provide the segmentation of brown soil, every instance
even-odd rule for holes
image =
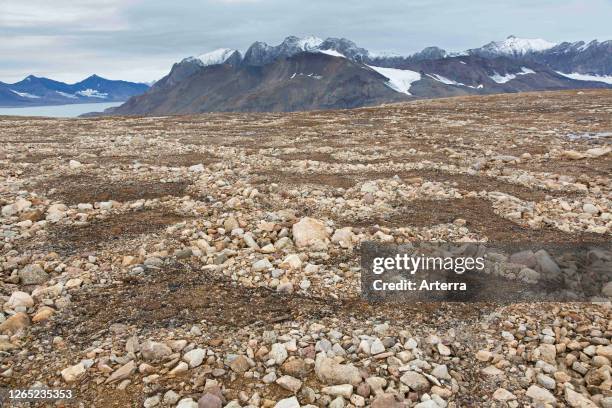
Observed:
[[[111,200],[122,202],[144,199],[150,199],[168,196],[183,196],[190,183],[184,182],[161,182],[130,180],[115,181],[102,178],[96,175],[86,174],[77,174],[59,178],[39,184],[40,189],[56,187],[55,192],[51,194],[50,198],[60,201],[68,205],[74,205],[80,203],[91,203]]]
[[[66,227],[56,226],[50,228],[48,241],[51,250],[64,253],[82,252],[97,249],[103,246],[111,244],[117,245],[117,241],[130,239],[145,234],[154,233],[169,225],[181,222],[184,219],[176,215],[158,210],[145,210],[112,215],[102,220],[96,220],[87,225]]]
[[[459,218],[465,219],[467,228],[489,238],[490,241],[499,243],[536,242],[547,243],[551,242],[564,243],[577,242],[575,243],[593,242],[606,243],[608,237],[597,234],[564,233],[551,227],[539,230],[525,228],[496,214],[490,204],[485,200],[474,198],[465,198],[463,199],[441,200],[417,200],[409,202],[395,214],[390,214],[384,218],[373,218],[357,222],[345,221],[350,225],[362,227],[370,227],[376,225],[397,227],[402,226],[427,227],[438,224],[450,223]]]
[[[285,295],[266,288],[247,288],[196,269],[188,265],[179,263],[145,271],[147,276],[140,278],[126,278],[123,283],[93,290],[76,292],[73,296],[70,310],[66,310],[66,319],[56,320],[63,322],[63,330],[77,332],[84,342],[92,335],[106,330],[114,323],[133,325],[155,332],[156,328],[181,326],[186,323],[195,323],[203,320],[230,331],[247,326],[266,328],[283,321],[308,320],[332,316],[344,318],[374,319],[378,317],[394,321],[405,321],[418,314],[420,318],[434,322],[450,307],[465,319],[478,318],[480,312],[469,304],[433,304],[406,305],[400,310],[389,304],[370,303],[360,298],[341,300],[311,297],[298,294]],[[100,304],[105,304],[105,308],[100,308]]]

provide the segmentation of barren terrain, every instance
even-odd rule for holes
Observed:
[[[170,117],[111,117],[88,119],[0,118],[0,387],[25,388],[40,386],[75,390],[76,398],[64,406],[101,407],[294,407],[298,406],[362,407],[508,407],[531,406],[612,407],[612,326],[610,303],[612,284],[604,285],[593,303],[495,305],[491,304],[369,304],[360,297],[359,243],[366,240],[400,243],[423,240],[514,242],[609,243],[612,236],[612,91],[594,90],[499,95],[428,100],[364,109],[283,114],[212,114]]]

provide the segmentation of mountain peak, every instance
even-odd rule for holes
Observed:
[[[547,50],[556,46],[557,44],[538,38],[521,38],[514,35],[510,35],[505,40],[499,41],[493,41],[477,49],[468,50],[469,53],[480,55],[519,56],[535,52],[539,52]]]
[[[228,48],[220,48],[210,52],[200,55],[196,57],[190,57],[186,60],[194,61],[199,65],[204,67],[213,65],[222,64],[229,60],[235,53],[239,53],[237,50]]]

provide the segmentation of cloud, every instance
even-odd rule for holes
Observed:
[[[436,45],[451,51],[477,47],[490,41],[502,39],[511,34],[528,37],[540,37],[554,42],[609,38],[609,16],[612,11],[612,3],[608,0],[507,0],[503,2],[492,2],[488,0],[376,0],[184,0],[172,2],[165,0],[0,0],[0,81],[15,80],[33,74],[76,81],[92,73],[119,79],[148,81],[158,78],[169,71],[173,62],[222,47],[244,50],[256,40],[278,45],[287,35],[316,35],[320,37],[347,37],[363,47],[375,51],[392,51],[402,54],[410,54],[427,46]]]
[[[39,0],[28,0],[27,2],[19,0],[3,0],[0,11],[0,28],[34,28],[39,29],[47,27],[59,30],[96,30],[111,31],[129,28],[127,22],[122,15],[122,10],[134,1],[112,0],[82,0],[78,2],[66,0],[55,0],[51,1]]]

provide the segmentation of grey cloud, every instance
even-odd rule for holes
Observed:
[[[605,0],[508,0],[501,2],[482,0],[405,0],[349,1],[309,0],[186,0],[179,2],[160,0],[84,0],[79,1],[57,0],[50,2],[43,0],[3,0],[0,6],[0,81],[15,81],[31,73],[67,80],[78,80],[92,72],[112,78],[147,81],[158,78],[168,71],[172,63],[186,56],[202,53],[220,47],[229,47],[244,50],[255,40],[277,44],[287,35],[343,36],[368,49],[410,54],[432,44],[451,50],[461,50],[478,46],[513,34],[525,37],[539,37],[552,41],[600,39],[612,38],[607,18],[612,14],[612,2]]]

